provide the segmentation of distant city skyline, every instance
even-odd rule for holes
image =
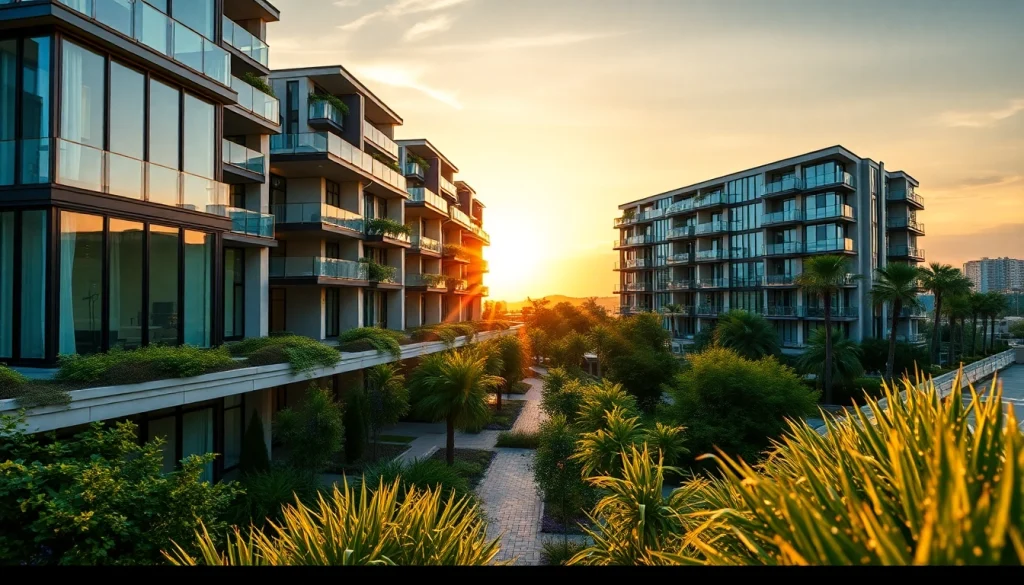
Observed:
[[[841,2],[820,0],[640,1],[565,0],[560,2],[476,0],[274,0],[283,17],[269,32],[272,68],[340,63],[354,72],[406,119],[398,137],[427,136],[459,165],[488,206],[492,298],[513,300],[532,295],[608,296],[614,286],[611,220],[617,205],[740,169],[837,144],[881,158],[889,169],[912,169],[929,204],[925,214],[927,260],[961,266],[970,259],[1013,255],[1024,246],[1024,68],[1023,2],[1011,0],[966,2],[931,0]]]

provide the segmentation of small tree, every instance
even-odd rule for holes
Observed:
[[[405,386],[405,379],[396,365],[392,364],[383,364],[373,367],[368,371],[367,398],[369,415],[368,420],[373,446],[373,456],[376,461],[379,438],[384,427],[395,424],[410,410],[409,393]]]
[[[589,507],[594,499],[594,491],[584,480],[582,462],[572,458],[576,448],[578,434],[562,415],[555,415],[540,425],[539,433],[539,443],[534,462],[534,478],[545,499],[553,512],[552,516],[559,520],[566,535],[570,523],[581,515],[581,511]]]
[[[254,410],[245,431],[239,457],[239,473],[244,476],[268,471],[270,467],[269,455],[266,447],[265,432],[262,420],[258,413]]]
[[[289,463],[295,468],[315,473],[321,472],[327,468],[342,449],[345,441],[345,432],[342,409],[328,390],[312,385],[307,392],[306,398],[299,407],[287,409],[279,413],[276,425],[279,436],[289,451]]]
[[[849,339],[838,329],[833,330],[830,338],[824,328],[820,327],[812,330],[806,351],[798,358],[798,366],[803,372],[816,375],[819,384],[824,380],[836,380],[846,384],[863,375],[864,369],[860,361],[861,349],[856,343]],[[826,365],[829,361],[829,351],[831,351],[831,368],[826,369]]]
[[[507,393],[523,381],[524,373],[529,357],[526,352],[527,348],[522,338],[516,335],[511,335],[501,338],[497,343],[502,364],[500,376],[504,381],[503,387]]]
[[[746,359],[759,359],[767,356],[779,354],[779,336],[773,325],[761,315],[742,310],[732,310],[720,316],[718,323],[714,331],[714,338],[717,345],[733,350]]]
[[[870,292],[872,300],[877,304],[889,304],[891,313],[890,318],[890,328],[889,345],[885,371],[886,380],[893,381],[897,336],[897,331],[900,314],[903,308],[917,309],[921,306],[918,296],[918,281],[920,277],[920,273],[917,267],[911,265],[894,263],[878,269],[875,283]]]

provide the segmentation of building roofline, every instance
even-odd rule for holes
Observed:
[[[322,66],[316,66],[295,68],[275,69],[271,71],[270,78],[295,77],[310,77],[330,75],[339,75],[343,77],[353,85],[367,98],[372,100],[374,104],[395,120],[399,126],[404,124],[402,117],[378,97],[363,83],[341,65],[326,65]]]
[[[400,146],[423,146],[434,152],[439,158],[443,162],[452,168],[456,174],[459,172],[458,167],[453,163],[435,146],[427,139],[423,138],[419,138],[417,139],[410,139],[396,140],[395,142]]]
[[[811,158],[831,153],[845,155],[853,159],[866,160],[841,145],[832,146],[782,159],[700,182],[636,200],[620,205],[619,209],[626,209],[630,207],[656,201],[665,197],[676,195],[741,178],[755,172],[761,172],[790,161],[803,158]]]
[[[453,183],[455,183],[456,187],[463,187],[469,191],[474,195],[477,193],[475,189],[464,180],[457,180]]]

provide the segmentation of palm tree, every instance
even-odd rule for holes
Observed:
[[[472,349],[476,351],[478,356],[485,360],[485,373],[501,378],[504,369],[503,352],[499,344],[501,340],[492,340],[476,345]],[[501,412],[502,406],[502,386],[504,386],[504,380],[503,378],[500,386],[493,389],[496,396],[496,410]]]
[[[904,307],[915,309],[921,306],[917,296],[918,290],[919,271],[916,267],[908,264],[893,263],[876,270],[876,280],[870,292],[872,300],[877,304],[883,304],[888,303],[891,307],[891,326],[888,357],[886,364],[886,379],[893,380],[893,376],[898,324],[901,312]]]
[[[981,293],[972,292],[969,296],[969,301],[972,326],[971,355],[978,355],[977,339],[978,335],[978,320],[984,310],[985,296]]]
[[[960,351],[960,355],[963,356],[964,344],[963,322],[970,314],[971,308],[968,294],[958,294],[960,295],[951,296],[948,300],[946,311],[950,325],[950,345],[948,353],[951,366],[956,362],[957,348],[956,343],[959,338]]]
[[[772,355],[776,355],[780,352],[778,334],[773,325],[760,315],[743,310],[732,310],[720,316],[717,327],[714,332],[714,338],[717,345],[734,350],[738,354],[745,359],[756,360]]]
[[[385,426],[397,423],[400,417],[406,414],[409,408],[409,398],[408,391],[405,387],[405,378],[401,373],[399,366],[395,364],[381,364],[368,369],[366,376],[367,385],[366,400],[369,413],[369,430],[372,437],[372,455],[375,462],[377,460],[380,435]]]
[[[803,372],[815,374],[819,380],[824,378],[830,380],[834,377],[845,382],[850,382],[862,375],[864,370],[860,360],[862,351],[857,343],[845,337],[841,330],[837,329],[827,336],[823,328],[816,328],[811,333],[805,353],[799,359],[798,365]],[[830,353],[833,366],[830,372],[825,365],[829,360]]]
[[[984,309],[985,320],[989,328],[987,351],[991,351],[994,347],[994,337],[996,322],[1000,314],[1004,312],[1007,308],[1008,304],[1006,297],[999,293],[995,292],[989,292],[985,294],[986,299],[983,305]],[[983,330],[983,352],[986,346],[984,342],[985,334]]]
[[[824,363],[832,363],[832,341],[831,310],[833,296],[838,294],[842,285],[848,277],[848,268],[846,258],[836,255],[823,255],[805,259],[803,263],[803,272],[797,276],[796,281],[805,294],[818,296],[822,299],[824,316]],[[832,400],[832,374],[833,368],[827,366],[824,370],[824,380],[825,402],[830,404]]]
[[[598,379],[602,377],[602,372],[603,364],[611,354],[616,341],[616,332],[612,327],[602,324],[595,324],[586,336],[588,343],[598,357],[597,370]]]
[[[931,343],[931,358],[934,364],[939,364],[939,350],[941,342],[941,329],[942,305],[944,298],[951,296],[968,292],[972,283],[964,277],[961,271],[948,264],[932,263],[928,267],[920,269],[923,288],[933,293],[935,301],[933,333]]]
[[[487,358],[472,347],[445,353],[429,355],[410,376],[410,385],[420,398],[417,407],[421,414],[435,421],[445,420],[446,426],[446,460],[449,465],[454,465],[455,428],[469,428],[478,427],[487,421],[490,415],[486,395],[501,384],[501,378],[487,373]]]

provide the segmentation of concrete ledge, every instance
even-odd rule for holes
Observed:
[[[449,349],[442,341],[417,343],[403,346],[400,358],[373,350],[356,353],[343,353],[340,363],[332,368],[319,368],[299,374],[293,373],[289,364],[278,364],[219,372],[191,378],[161,380],[131,385],[96,387],[72,391],[70,405],[34,408],[26,412],[27,432],[42,432],[94,422],[126,417],[145,412],[195,403],[356,371],[387,363],[415,358],[443,351]],[[517,333],[520,325],[507,330],[483,332],[476,335],[472,343],[462,336],[455,341],[455,347]],[[0,414],[13,414],[20,409],[17,399],[0,399]]]

